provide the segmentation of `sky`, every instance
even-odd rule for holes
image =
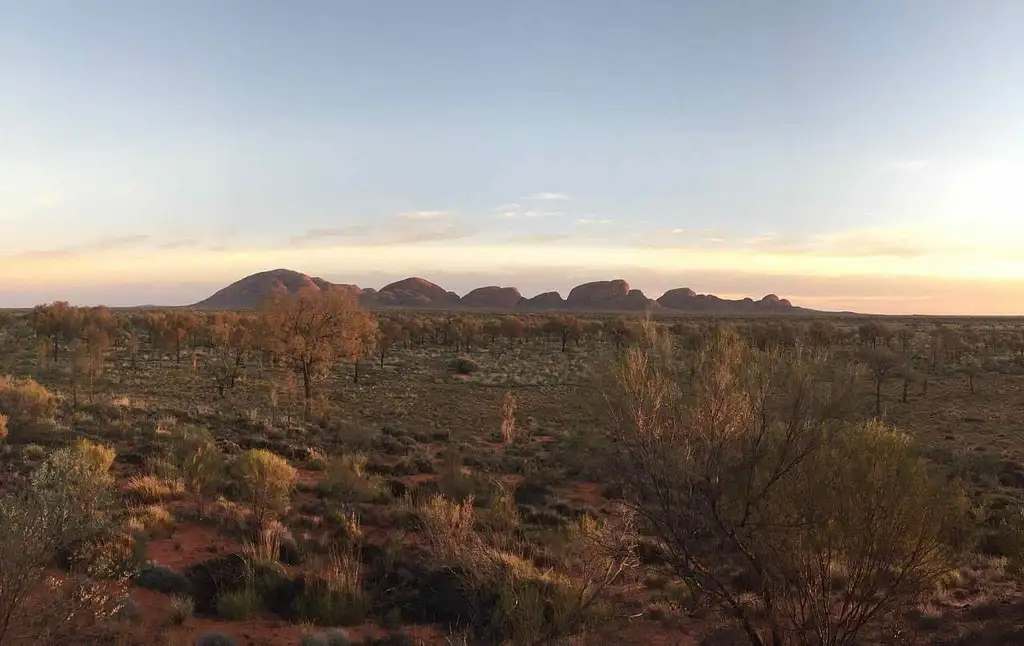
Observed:
[[[187,304],[253,272],[283,267],[372,288],[414,274],[461,293],[484,284],[515,285],[527,296],[592,280],[623,278],[652,297],[676,286],[737,298],[773,292],[802,306],[879,313],[1024,314],[1024,1],[864,0],[519,0],[217,0],[0,0],[0,307],[26,306],[58,299],[80,304]]]

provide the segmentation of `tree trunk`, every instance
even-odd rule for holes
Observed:
[[[304,394],[304,412],[307,419],[310,417],[311,411],[311,369],[305,362],[302,367],[302,371]]]
[[[904,378],[903,386],[902,403],[908,403],[908,380]]]
[[[353,383],[358,384],[360,376],[360,360],[357,358],[354,363]]]
[[[877,378],[876,383],[876,393],[875,391],[876,399],[876,416],[880,416],[881,412],[880,404],[881,398],[881,392],[882,380]]]

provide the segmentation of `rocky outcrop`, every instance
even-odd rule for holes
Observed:
[[[607,305],[627,296],[630,290],[629,284],[625,280],[615,279],[617,280],[588,282],[574,287],[569,293],[566,299],[566,307],[574,309],[604,309]]]
[[[389,284],[379,290],[373,299],[380,305],[395,307],[444,307],[457,306],[460,302],[459,296],[453,292],[449,292],[437,285],[422,278],[412,277]]]
[[[574,287],[564,301],[558,292],[546,292],[525,299],[515,287],[486,286],[474,289],[462,297],[422,278],[413,277],[394,282],[378,290],[337,283],[286,269],[278,269],[248,276],[220,290],[207,299],[191,307],[205,309],[257,309],[275,291],[292,294],[304,289],[341,291],[355,298],[365,307],[394,307],[432,309],[467,308],[518,309],[539,311],[565,309],[599,311],[628,311],[637,312],[656,310],[701,313],[770,314],[792,312],[811,312],[794,306],[787,300],[770,293],[756,301],[750,298],[738,300],[723,299],[711,294],[699,294],[688,288],[671,289],[654,301],[621,279],[590,282]]]
[[[218,291],[208,298],[192,306],[198,309],[226,310],[245,309],[254,309],[260,307],[273,292],[280,292],[294,294],[305,288],[318,290],[322,288],[308,275],[285,269],[277,269],[250,275]]]
[[[646,297],[641,290],[631,289],[626,281],[619,279],[607,281],[598,281],[586,283],[573,288],[566,299],[566,307],[570,309],[589,310],[608,310],[643,311],[660,307],[657,303]]]
[[[486,286],[474,289],[461,298],[462,306],[472,307],[505,309],[512,309],[519,305],[523,298],[519,290],[513,287]]]
[[[565,301],[558,292],[551,291],[542,293],[530,298],[526,299],[521,303],[521,307],[537,310],[542,310],[561,309],[566,305]]]

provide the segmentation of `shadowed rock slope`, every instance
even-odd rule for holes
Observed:
[[[605,311],[627,311],[638,312],[663,310],[686,312],[724,314],[810,312],[770,293],[757,301],[750,298],[731,300],[708,294],[698,294],[688,288],[671,289],[654,301],[621,279],[591,282],[575,286],[564,300],[558,292],[547,292],[525,299],[515,287],[486,286],[474,289],[462,297],[422,278],[412,277],[389,284],[378,290],[361,288],[355,285],[330,283],[324,279],[285,269],[277,269],[250,275],[220,290],[208,298],[191,306],[198,309],[256,309],[276,290],[294,294],[302,289],[335,290],[350,294],[366,307],[395,307],[433,309],[478,309],[539,311],[556,310]]]

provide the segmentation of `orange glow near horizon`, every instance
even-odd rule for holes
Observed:
[[[57,286],[71,290],[81,286],[103,287],[115,298],[120,285],[167,284],[226,285],[252,273],[277,268],[288,268],[346,283],[348,275],[455,275],[515,286],[517,275],[551,276],[550,289],[565,289],[566,275],[602,279],[623,277],[655,299],[663,289],[684,286],[717,294],[758,297],[768,290],[805,307],[885,313],[920,313],[1011,314],[1024,312],[1024,261],[1011,248],[993,244],[970,246],[960,241],[927,239],[928,246],[908,247],[906,232],[863,230],[819,238],[799,247],[769,237],[718,246],[585,246],[577,244],[487,244],[467,242],[381,245],[326,245],[285,248],[217,249],[103,248],[0,256],[0,267],[7,289],[21,293]],[[694,281],[701,276],[729,277],[732,288],[718,291]]]

